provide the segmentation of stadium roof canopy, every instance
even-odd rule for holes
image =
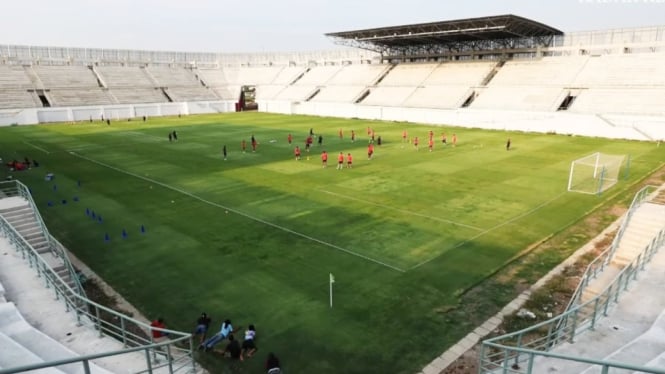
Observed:
[[[551,45],[554,36],[563,35],[562,31],[547,25],[525,18],[513,15],[494,16],[388,27],[330,33],[324,35],[334,38],[336,43],[344,45],[366,49],[384,54],[396,54],[405,55],[426,52],[430,54],[438,52],[470,51],[525,48],[533,48]]]

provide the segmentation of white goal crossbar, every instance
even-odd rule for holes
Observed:
[[[626,155],[612,155],[596,152],[597,153],[572,161],[570,169],[568,184],[568,191],[592,194],[599,194],[608,189],[618,182],[621,168]]]

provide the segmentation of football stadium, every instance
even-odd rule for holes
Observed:
[[[504,373],[665,373],[665,299],[662,295],[665,230],[665,69],[665,25],[571,33],[519,15],[507,14],[327,33],[338,49],[311,52],[221,53],[15,45],[0,45],[0,250],[0,373]]]

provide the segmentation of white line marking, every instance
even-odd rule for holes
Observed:
[[[470,225],[468,225],[449,220],[444,219],[437,217],[430,216],[415,212],[397,208],[353,197],[325,190],[317,190],[322,192],[343,198],[347,199],[361,202],[370,205],[372,205],[406,214],[420,217],[450,224],[458,226],[463,227],[477,231],[484,231],[484,229]]]
[[[144,137],[155,140],[156,141],[166,141],[166,137],[161,137],[154,135],[136,131],[126,131],[125,133],[129,135],[135,136]]]
[[[71,152],[72,155],[107,168],[156,184],[168,189],[175,191],[212,206],[226,210],[255,221],[292,234],[346,253],[366,260],[399,272],[404,273],[404,270],[372,258],[321,240],[276,224],[264,220],[234,209],[205,199],[191,193],[161,182],[124,170],[84,156],[76,153]]]
[[[28,145],[41,151],[47,154],[50,154],[50,152],[43,148],[26,141],[23,141],[23,143]]]
[[[554,196],[552,199],[548,200],[529,210],[510,219],[496,225],[468,239],[463,241],[452,247],[448,250],[457,248],[465,244],[497,229],[529,215],[533,213],[547,205],[548,205],[567,193],[566,190],[558,195]],[[423,265],[428,263],[444,254],[447,250],[408,269],[409,270],[413,270]]]

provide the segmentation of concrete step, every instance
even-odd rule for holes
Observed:
[[[645,332],[633,340],[624,345],[604,358],[603,360],[626,363],[639,366],[644,366],[661,355],[665,350],[665,339],[662,337],[665,336],[665,312],[663,312],[655,321],[651,327]],[[601,374],[601,367],[593,367],[581,373],[586,374]],[[628,370],[612,370],[612,373],[623,373],[628,374],[632,372]]]
[[[0,332],[22,346],[45,362],[66,358],[77,357],[77,354],[55,340],[28,324],[13,304],[14,303],[6,303],[11,304],[0,309],[0,314],[3,317],[0,323]],[[82,364],[69,364],[56,367],[61,372],[69,374],[80,374],[82,371]],[[92,373],[109,373],[105,370],[102,370],[92,363]]]
[[[26,233],[22,232],[18,233],[29,243],[36,240],[37,239],[45,239],[44,233],[40,231],[37,231],[33,230]]]
[[[14,219],[6,220],[16,229],[17,229],[27,224],[31,224],[36,222],[36,220],[32,215],[31,217],[25,216],[21,216],[23,217],[17,217]]]
[[[32,364],[36,364],[44,362],[43,360],[32,352],[15,341],[11,338],[4,334],[0,333],[0,350],[2,353],[0,356],[0,367],[7,369],[9,368],[28,365]],[[64,374],[64,372],[54,368],[48,368],[46,369],[41,369],[37,371],[30,371],[30,373],[49,374]]]
[[[658,356],[652,360],[648,362],[645,366],[649,367],[658,368],[665,368],[665,351]],[[634,372],[637,373],[639,372]]]
[[[32,227],[26,227],[20,231],[18,232],[22,235],[27,235],[37,232],[41,233],[42,231],[41,227],[35,223]]]
[[[598,295],[603,292],[609,283],[617,277],[621,270],[623,268],[612,263],[606,267],[604,271],[599,274],[596,278],[590,281],[587,287],[583,291],[580,303],[581,304],[591,300]]]
[[[18,208],[5,209],[4,211],[0,210],[0,215],[1,215],[7,220],[13,219],[27,215],[33,213],[32,208],[28,207],[30,206],[27,206],[16,209]]]
[[[4,215],[9,214],[14,214],[24,212],[30,212],[33,210],[31,206],[26,202],[25,204],[17,206],[0,208],[0,214]]]

